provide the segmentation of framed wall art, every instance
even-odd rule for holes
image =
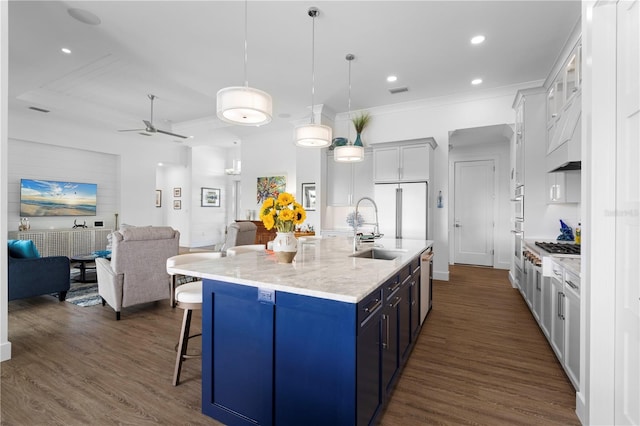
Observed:
[[[174,210],[180,210],[181,208],[181,200],[174,200],[173,202],[173,206]]]
[[[316,187],[315,183],[302,183],[302,192],[301,190],[302,198],[302,205],[305,210],[310,211],[314,211],[316,208]]]
[[[220,189],[214,188],[209,188],[201,187],[201,207],[220,207],[220,201],[221,203],[220,194]]]
[[[177,187],[173,189],[173,196],[176,197],[181,197],[181,188],[179,187]]]
[[[286,191],[286,176],[274,176],[270,177],[257,177],[257,204],[261,204],[268,198],[277,198],[280,193]]]
[[[160,190],[156,190],[155,193],[155,207],[161,207],[162,193],[162,191]]]

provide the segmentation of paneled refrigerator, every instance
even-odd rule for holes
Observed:
[[[375,184],[374,198],[378,208],[380,232],[389,237],[428,240],[428,182],[416,182],[414,183],[385,183]]]

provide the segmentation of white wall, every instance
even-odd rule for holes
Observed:
[[[323,183],[321,178],[322,172],[323,156],[325,156],[326,149],[310,148],[296,148],[296,175],[297,185],[295,194],[296,200],[302,204],[302,198],[301,187],[303,183],[315,183],[316,187],[316,208],[312,211],[307,210],[307,218],[304,225],[311,225],[318,234],[321,229],[321,207],[323,203],[322,197],[323,191],[322,192]]]
[[[296,174],[298,167],[296,163],[298,149],[293,141],[292,130],[269,132],[268,128],[265,128],[265,133],[257,136],[253,136],[242,139],[241,151],[242,155],[242,167],[241,184],[242,196],[240,217],[244,217],[245,210],[256,210],[256,221],[260,205],[257,202],[257,177],[286,176],[287,181],[286,190],[298,198],[299,184]],[[309,166],[313,168],[313,160]]]
[[[222,243],[225,236],[224,232],[228,221],[227,207],[233,200],[227,185],[227,178],[224,172],[226,161],[227,149],[204,146],[197,146],[192,149],[191,170],[191,188],[190,201],[191,209],[190,220],[190,247],[205,246]],[[220,207],[201,207],[201,189],[203,188],[215,188],[220,190]]]
[[[0,1],[0,361],[11,359],[11,344],[8,340],[8,296],[7,273],[7,247],[6,243],[7,235],[7,177],[8,161],[7,157],[8,147],[7,141],[8,107],[8,66],[8,2]]]
[[[8,155],[11,160],[8,166],[8,184],[7,195],[8,211],[6,222],[9,230],[18,231],[20,216],[20,182],[22,178],[97,184],[97,203],[95,216],[61,217],[29,217],[31,229],[73,228],[74,220],[78,223],[93,227],[95,221],[103,221],[106,228],[113,228],[115,224],[115,213],[119,211],[119,201],[118,197],[119,177],[117,173],[119,166],[119,156],[72,148],[68,148],[13,139],[8,140]]]

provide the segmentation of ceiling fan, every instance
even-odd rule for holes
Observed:
[[[146,127],[141,129],[135,129],[117,130],[120,132],[133,132],[131,131],[140,132],[148,132],[146,133],[140,133],[143,135],[150,136],[155,133],[160,133],[184,139],[189,137],[162,130],[157,128],[153,125],[153,106],[154,100],[156,96],[150,93],[148,96],[151,102],[151,109],[150,120],[142,120]]]

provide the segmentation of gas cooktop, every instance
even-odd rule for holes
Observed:
[[[554,254],[577,255],[581,254],[580,246],[572,243],[562,243],[540,242],[535,242],[535,245],[539,247],[543,250],[549,253]]]

